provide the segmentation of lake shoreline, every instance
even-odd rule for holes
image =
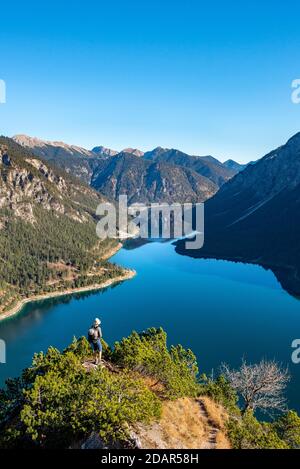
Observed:
[[[107,252],[103,255],[101,259],[103,260],[107,260],[114,256],[123,246],[123,245],[120,241],[116,246],[112,248]]]
[[[0,323],[3,321],[18,315],[26,304],[58,297],[73,295],[78,293],[82,293],[90,291],[100,290],[108,287],[114,284],[119,283],[132,278],[136,275],[136,271],[134,270],[123,268],[123,274],[113,278],[107,280],[100,283],[77,288],[72,288],[61,291],[56,291],[33,296],[20,300],[14,307],[7,311],[0,314]],[[118,252],[122,247],[122,243],[119,243],[116,247],[112,248],[109,252],[104,255],[102,259],[106,260],[110,258]]]

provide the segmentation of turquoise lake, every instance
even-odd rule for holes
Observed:
[[[300,412],[300,366],[291,362],[292,340],[300,337],[300,302],[282,289],[272,272],[259,266],[216,260],[195,259],[177,254],[172,243],[151,242],[135,249],[122,249],[110,260],[121,265],[136,269],[137,275],[133,279],[101,291],[47,300],[29,304],[15,317],[0,323],[0,338],[7,342],[7,364],[0,364],[0,382],[2,386],[6,378],[17,376],[23,368],[29,365],[34,351],[44,351],[51,345],[62,349],[72,341],[73,336],[85,335],[95,316],[101,317],[105,341],[111,344],[134,330],[141,331],[151,326],[162,327],[167,331],[169,344],[181,343],[185,347],[191,348],[197,356],[200,372],[217,373],[220,362],[226,362],[235,367],[239,366],[243,357],[253,363],[263,358],[274,359],[289,367],[292,377],[287,393],[290,407]]]

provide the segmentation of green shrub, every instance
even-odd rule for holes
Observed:
[[[238,397],[235,391],[228,382],[222,375],[218,376],[216,380],[211,379],[206,377],[206,375],[202,375],[201,378],[202,383],[200,387],[200,393],[208,396],[212,398],[216,402],[224,406],[230,413],[239,415],[240,411],[237,404],[238,402]]]
[[[181,345],[173,346],[168,351],[167,344],[167,334],[161,329],[150,328],[145,332],[139,334],[134,331],[128,338],[123,338],[121,342],[116,342],[112,354],[112,360],[123,367],[154,377],[164,386],[164,396],[173,399],[183,396],[195,396],[198,392],[198,384],[197,379],[198,369],[196,359],[191,350],[185,350]]]
[[[105,440],[126,439],[128,426],[137,421],[147,421],[159,417],[161,409],[160,401],[141,380],[137,379],[127,372],[119,373],[110,373],[105,369],[88,372],[83,368],[81,356],[85,343],[82,339],[79,343],[75,343],[62,354],[54,348],[50,348],[46,354],[35,354],[32,367],[23,373],[25,383],[20,394],[18,391],[18,409],[14,408],[14,414],[9,424],[2,420],[4,429],[1,433],[0,447],[27,447],[33,444],[40,447],[67,447],[73,440],[77,440],[95,431]],[[9,397],[6,396],[6,405]]]
[[[288,449],[289,447],[278,435],[274,430],[270,424],[258,421],[253,415],[252,412],[248,411],[240,418],[231,418],[227,425],[227,432],[233,448],[238,449]]]
[[[289,411],[272,424],[272,428],[275,430],[278,435],[290,448],[295,449],[300,449],[300,418],[295,411]]]
[[[6,382],[6,389],[0,389],[0,432],[1,430],[1,425],[8,420],[14,412],[17,407],[23,402],[23,391],[25,384],[21,378],[15,379],[8,379]]]

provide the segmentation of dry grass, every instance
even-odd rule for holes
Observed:
[[[142,447],[147,449],[156,448],[169,449],[198,448],[205,437],[205,427],[199,416],[199,406],[197,400],[186,398],[182,398],[175,401],[164,401],[163,406],[161,420],[157,423],[147,426],[139,425],[137,431],[142,443]]]
[[[201,401],[202,401],[205,407],[209,420],[212,421],[215,427],[221,430],[224,430],[225,426],[225,422],[226,423],[228,419],[228,415],[224,408],[220,405],[216,403],[211,399],[209,397],[203,396],[205,397],[201,397]]]
[[[163,406],[161,420],[150,425],[139,425],[134,429],[140,439],[143,448],[148,449],[208,449],[228,449],[230,446],[224,430],[224,426],[227,416],[223,408],[209,399],[209,398],[201,398],[202,408],[200,404],[200,400],[189,398],[181,398],[174,401],[164,401]]]
[[[216,435],[216,449],[231,449],[231,446],[227,436],[226,435],[223,431],[219,431]]]
[[[199,417],[199,406],[197,400],[186,398],[181,398],[174,402],[169,401],[164,404],[162,414],[162,427],[165,438],[169,448],[174,448],[174,446],[181,448],[183,443],[185,448],[194,448],[199,446],[205,437],[207,429],[206,429],[203,421]]]

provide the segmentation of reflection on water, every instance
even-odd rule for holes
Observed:
[[[285,267],[283,266],[279,266],[260,264],[256,262],[250,262],[254,265],[259,265],[267,270],[271,270],[274,274],[278,280],[282,288],[288,292],[288,293],[296,298],[300,298],[300,266],[295,262],[289,262],[289,265]],[[239,259],[238,261],[231,257],[227,257],[221,254],[216,257],[213,255],[208,254],[208,252],[202,249],[198,250],[186,249],[185,246],[185,240],[178,240],[174,242],[176,252],[181,255],[189,257],[196,259],[212,259],[227,260],[231,262],[235,262],[242,263],[243,259]],[[219,251],[220,246],[218,246],[217,252]],[[210,252],[214,252],[214,248],[210,248],[213,250]]]

